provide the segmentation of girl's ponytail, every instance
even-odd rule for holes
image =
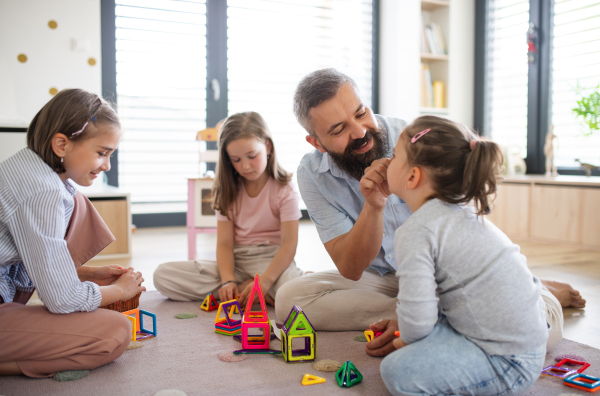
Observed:
[[[491,196],[495,195],[497,189],[496,185],[496,181],[498,174],[503,162],[503,157],[499,147],[496,143],[489,141],[477,140],[473,140],[468,143],[472,148],[471,152],[468,156],[465,166],[463,176],[462,190],[465,201],[470,202],[472,201],[476,209],[478,215],[490,214],[492,201]]]
[[[490,213],[493,196],[496,191],[496,180],[500,174],[503,158],[500,148],[495,142],[481,140],[472,130],[463,125],[444,118],[433,116],[420,116],[404,129],[402,133],[406,149],[408,164],[415,166],[422,166],[426,171],[435,192],[431,198],[436,198],[452,204],[474,204],[478,216]],[[419,133],[423,134],[414,139]]]

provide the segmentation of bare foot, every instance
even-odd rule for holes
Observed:
[[[571,307],[576,308],[585,308],[586,300],[582,298],[578,290],[573,289],[569,284],[555,281],[544,280],[540,280],[558,300],[563,308]]]

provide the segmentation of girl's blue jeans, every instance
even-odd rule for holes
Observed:
[[[451,327],[445,316],[441,316],[432,333],[423,339],[389,354],[382,362],[380,369],[383,380],[389,391],[395,395],[502,395],[515,394],[532,386],[540,374],[545,360],[546,348],[545,343],[538,348],[528,353],[518,355],[492,356],[484,352],[481,348]]]

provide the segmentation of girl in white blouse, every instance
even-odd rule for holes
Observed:
[[[89,186],[100,173],[110,169],[110,155],[117,147],[122,135],[119,118],[109,104],[96,95],[79,89],[62,90],[37,113],[27,130],[27,147],[0,164],[0,375],[24,374],[31,377],[45,377],[64,370],[90,369],[110,362],[120,356],[129,343],[131,324],[124,316],[116,312],[96,308],[118,301],[129,299],[145,289],[141,273],[115,265],[100,267],[81,266],[77,269],[65,239],[78,194],[69,179],[82,186]],[[89,232],[89,243],[74,247],[90,257],[98,253],[98,242],[107,241],[107,229],[85,230],[86,222],[79,221],[77,226],[83,230],[70,230],[70,233]],[[37,307],[24,305],[35,289],[45,306]],[[34,335],[30,330],[31,323],[35,323],[36,331]],[[90,216],[100,217],[94,211]],[[85,204],[85,197],[78,199]]]

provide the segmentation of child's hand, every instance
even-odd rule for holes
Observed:
[[[395,332],[398,331],[398,322],[396,321],[382,319],[378,322],[369,326],[374,332],[384,332],[379,336],[366,344],[366,353],[371,356],[378,357],[385,356],[397,349],[394,343],[395,340],[400,338],[395,336]]]
[[[248,301],[248,297],[253,286],[254,286],[254,282],[250,282],[244,289],[240,295],[238,299],[241,307],[245,307]],[[274,306],[274,302],[268,293],[271,287],[264,279],[261,283],[261,288],[263,292],[264,301],[268,304]],[[255,294],[252,305],[258,304],[259,300],[258,294]]]
[[[123,295],[122,300],[126,300],[130,299],[140,292],[142,291],[146,291],[145,287],[141,285],[144,280],[140,272],[133,272],[133,268],[129,267],[113,284],[117,286],[122,290]]]
[[[128,270],[118,265],[109,265],[107,266],[95,267],[87,266],[92,272],[92,276],[91,281],[101,286],[107,286],[113,283],[123,274]]]
[[[239,293],[238,285],[234,282],[230,282],[220,288],[219,293],[219,298],[221,303],[235,299],[235,298]]]
[[[377,160],[373,161],[370,167],[366,168],[363,176],[360,181],[360,189],[366,201],[371,205],[378,208],[382,208],[385,206],[387,199],[391,193],[389,190],[387,179],[387,170],[391,160],[387,158]]]
[[[403,341],[399,336],[398,338],[394,339],[393,342],[394,347],[397,349],[404,348],[402,347],[409,345]]]

